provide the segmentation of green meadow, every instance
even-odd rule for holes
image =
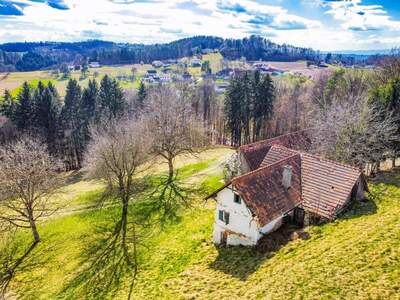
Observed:
[[[266,251],[243,247],[218,248],[212,242],[212,233],[214,218],[214,201],[202,201],[206,194],[222,184],[221,163],[234,151],[227,148],[213,148],[195,157],[183,157],[177,160],[180,180],[196,188],[189,195],[192,205],[179,211],[179,218],[165,225],[162,230],[154,231],[141,250],[139,273],[133,288],[133,299],[400,299],[400,169],[384,173],[370,183],[369,202],[355,205],[334,222],[306,228],[306,238],[294,237],[274,250]],[[127,299],[130,283],[130,273],[122,274],[116,294],[112,296],[104,296],[100,290],[87,292],[86,260],[92,247],[103,237],[98,229],[112,224],[121,211],[118,205],[105,205],[101,208],[94,205],[101,195],[104,185],[99,182],[86,180],[79,174],[67,174],[67,183],[55,202],[65,204],[58,213],[40,225],[42,240],[29,259],[17,274],[11,286],[12,295],[24,299]],[[16,243],[21,247],[29,242],[29,232],[18,234]],[[154,167],[153,171],[161,174],[166,170],[164,165]]]

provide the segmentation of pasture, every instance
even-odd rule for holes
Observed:
[[[400,292],[400,188],[399,184],[400,170],[383,173],[370,184],[371,194],[367,203],[355,205],[334,222],[308,227],[306,238],[293,237],[269,251],[243,247],[218,248],[212,244],[212,231],[214,219],[214,204],[212,200],[206,203],[202,201],[203,195],[221,185],[221,164],[233,151],[227,148],[215,148],[202,153],[197,157],[181,157],[178,162],[181,179],[200,189],[190,195],[194,205],[181,211],[177,220],[165,226],[162,231],[156,231],[146,243],[145,251],[141,255],[141,263],[138,277],[134,287],[134,299],[350,299],[397,299]],[[94,206],[103,188],[102,183],[86,180],[75,174],[68,174],[69,182],[64,188],[64,197],[56,200],[63,201],[66,206],[59,214],[41,224],[43,240],[11,286],[13,294],[21,299],[94,299],[103,298],[126,299],[129,288],[129,273],[122,276],[116,294],[112,297],[101,296],[107,287],[99,286],[97,290],[89,289],[86,285],[88,278],[86,259],[90,249],[102,235],[97,229],[110,225],[120,212],[118,206],[108,206],[101,208]],[[28,233],[19,235],[18,242],[22,245],[29,240]],[[166,167],[158,164],[153,171],[164,172]]]

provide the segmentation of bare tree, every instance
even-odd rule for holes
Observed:
[[[121,121],[111,121],[103,128],[93,130],[91,142],[86,153],[84,170],[88,173],[89,177],[103,180],[107,183],[109,195],[114,196],[121,206],[121,215],[114,228],[110,231],[110,235],[104,240],[96,250],[97,252],[92,259],[91,269],[93,270],[91,286],[98,288],[97,284],[104,279],[107,286],[117,285],[123,269],[129,268],[132,272],[132,286],[137,274],[138,266],[137,249],[138,243],[137,222],[134,211],[129,212],[132,197],[139,189],[140,185],[135,177],[143,170],[142,166],[148,161],[151,136],[146,135],[143,122],[136,120],[123,120]],[[104,286],[105,282],[99,285]]]
[[[61,166],[60,162],[50,156],[45,145],[29,137],[25,137],[15,142],[0,147],[0,208],[1,210],[0,221],[8,223],[16,227],[30,229],[35,243],[40,242],[40,237],[37,228],[37,221],[52,214],[54,211],[49,202],[52,195],[53,196],[60,183],[57,173]]]
[[[352,164],[361,168],[366,169],[367,173],[371,173],[376,172],[380,162],[391,156],[392,144],[394,141],[399,139],[397,135],[396,119],[394,117],[379,111],[376,107],[367,105],[366,101],[363,103],[348,103],[331,105],[324,115],[317,116],[313,121],[313,147],[315,152],[328,158]]]
[[[178,90],[170,87],[160,86],[151,90],[148,101],[148,105],[146,115],[146,122],[149,134],[153,137],[152,141],[152,150],[156,155],[165,159],[168,164],[168,173],[167,184],[172,182],[176,174],[174,166],[174,161],[178,155],[187,154],[194,154],[200,148],[206,145],[206,140],[204,132],[204,128],[193,112],[190,101]]]
[[[15,142],[0,147],[0,231],[7,231],[8,235],[12,232],[19,228],[26,228],[31,230],[33,238],[33,242],[24,252],[21,256],[18,256],[18,248],[10,247],[11,252],[0,255],[0,298],[4,296],[10,283],[16,272],[21,266],[40,240],[40,236],[37,227],[37,221],[49,215],[54,212],[54,208],[50,204],[50,198],[59,186],[60,181],[57,173],[61,166],[60,162],[52,158],[48,153],[46,146],[39,142],[29,137],[25,137]]]
[[[183,90],[170,87],[160,86],[150,91],[148,98],[148,104],[145,117],[147,129],[149,133],[153,138],[152,143],[152,152],[157,157],[161,157],[168,165],[168,173],[166,178],[161,178],[160,183],[151,194],[149,198],[153,199],[158,208],[161,223],[165,220],[176,218],[176,213],[181,205],[189,205],[187,197],[188,188],[179,182],[175,166],[175,159],[180,155],[192,155],[199,151],[200,148],[206,145],[206,141],[203,124],[196,116],[191,108],[192,101]]]
[[[281,80],[277,80],[275,83],[276,99],[274,104],[274,108],[272,118],[266,125],[267,127],[266,131],[269,137],[277,136],[283,134],[307,128],[306,127],[306,117],[307,107],[310,97],[310,84],[299,80],[289,82]]]

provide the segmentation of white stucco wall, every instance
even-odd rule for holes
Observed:
[[[215,244],[221,244],[221,236],[223,232],[227,232],[227,245],[244,245],[249,246],[257,244],[258,240],[262,235],[276,230],[282,223],[283,216],[280,217],[261,228],[260,228],[257,217],[253,217],[242,198],[241,204],[239,204],[234,202],[234,193],[232,190],[232,185],[220,191],[216,196],[217,202],[215,213],[215,218],[213,238]],[[219,211],[221,210],[230,213],[229,224],[227,224],[223,221],[219,220]]]
[[[269,233],[274,231],[279,228],[282,224],[283,220],[283,215],[278,218],[265,225],[265,226],[259,229],[260,233],[262,233],[261,235]]]

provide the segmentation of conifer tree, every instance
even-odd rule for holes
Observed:
[[[88,145],[90,138],[90,127],[91,123],[97,123],[100,121],[99,102],[98,104],[99,98],[99,89],[96,80],[89,80],[88,87],[84,89],[83,94],[82,92],[81,111],[80,109],[81,115],[83,136],[84,144],[84,149]]]
[[[241,142],[241,135],[242,131],[241,120],[241,106],[243,97],[241,89],[241,80],[236,77],[231,79],[229,87],[228,87],[225,99],[225,113],[227,121],[227,127],[231,134],[231,146],[240,146]]]
[[[35,126],[44,138],[48,146],[48,149],[51,154],[56,154],[57,148],[57,135],[59,115],[60,109],[59,102],[56,96],[52,87],[46,87],[43,91],[41,95],[35,100]],[[35,94],[40,95],[37,90]]]
[[[63,145],[66,167],[68,169],[72,169],[81,168],[83,152],[83,146],[84,144],[82,136],[82,122],[80,116],[81,93],[81,89],[76,80],[74,79],[70,79],[67,86],[65,99],[64,102],[64,106],[61,113],[61,120],[63,132]]]
[[[17,100],[15,111],[13,118],[12,118],[16,125],[19,130],[25,131],[29,129],[32,120],[34,116],[33,111],[34,106],[31,88],[27,82],[24,82],[21,90],[18,95]]]
[[[0,101],[0,113],[9,118],[13,116],[15,108],[15,103],[13,98],[9,90],[5,90],[4,94],[3,99],[4,100]]]
[[[266,136],[262,132],[262,126],[271,118],[273,111],[273,106],[275,98],[273,82],[269,74],[268,74],[261,78],[259,73],[255,73],[253,81],[254,96],[253,117],[253,142]]]
[[[121,88],[116,80],[111,78],[106,74],[101,81],[99,95],[99,100],[101,107],[101,115],[109,119],[115,118],[121,115],[124,111],[126,107],[126,102]]]
[[[240,81],[241,91],[240,95],[241,95],[240,103],[241,113],[241,119],[243,131],[244,131],[243,136],[243,142],[246,144],[250,143],[251,139],[251,135],[250,130],[253,106],[254,99],[252,85],[252,81],[249,73],[246,72]]]
[[[141,81],[139,86],[137,100],[138,98],[138,105],[141,107],[139,108],[143,108],[145,99],[147,95],[147,93],[146,88],[143,81]]]

